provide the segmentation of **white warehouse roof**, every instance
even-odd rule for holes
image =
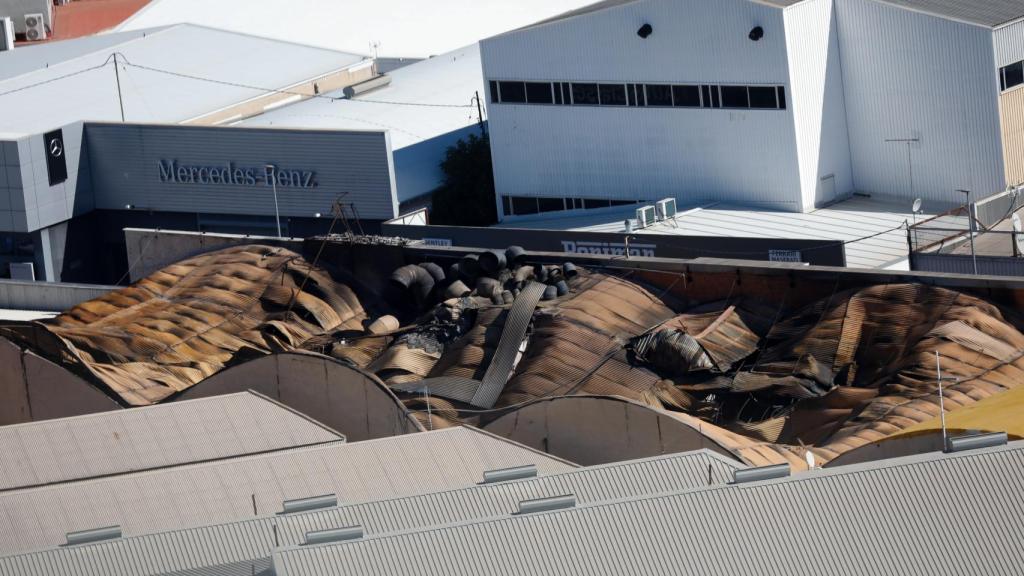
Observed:
[[[390,84],[367,92],[352,99],[334,100],[315,98],[284,106],[244,120],[237,125],[252,127],[277,127],[346,130],[384,129],[389,130],[395,165],[398,201],[405,201],[430,192],[439,185],[442,175],[439,165],[447,148],[471,132],[478,132],[476,104],[472,100],[478,91],[481,99],[485,98],[481,69],[479,46],[474,44],[396,69],[388,73]],[[333,97],[343,97],[343,90],[327,94]]]
[[[371,51],[371,44],[377,43],[380,56],[425,57],[446,52],[496,34],[588,4],[591,0],[429,0],[379,0],[372,2],[348,0],[155,0],[117,28],[123,31],[188,22],[345,51],[360,53]]]
[[[121,121],[117,84],[111,58],[114,53],[127,64],[118,67],[126,121],[136,122],[173,123],[183,121],[266,94],[268,90],[282,89],[354,65],[365,59],[360,55],[340,52],[188,24],[182,24],[138,33],[112,35],[119,40],[114,44],[95,38],[72,40],[39,47],[26,47],[0,54],[0,70],[17,69],[26,72],[13,77],[0,77],[0,110],[17,110],[17,114],[0,114],[0,132],[34,134],[79,121]],[[222,81],[217,83],[185,76]]]

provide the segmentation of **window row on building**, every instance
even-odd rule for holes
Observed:
[[[1024,60],[1001,68],[1000,71],[1000,85],[1002,92],[1019,85],[1024,84]]]
[[[659,84],[515,81],[491,80],[489,84],[490,101],[494,103],[587,106],[708,108],[783,110],[787,108],[785,86],[764,86],[689,84]]]
[[[615,206],[637,204],[640,200],[620,200],[577,198],[543,197],[502,196],[503,211],[506,216],[535,214],[539,213],[568,210],[605,208]]]

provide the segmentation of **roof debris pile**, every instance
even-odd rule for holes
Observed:
[[[936,352],[941,356],[943,375],[955,379],[945,386],[946,408],[951,411],[1014,388],[1024,375],[1024,320],[1019,314],[972,295],[921,284],[877,285],[837,292],[815,302],[761,301],[744,294],[713,302],[680,301],[667,286],[650,286],[619,272],[527,262],[520,248],[471,254],[454,263],[428,262],[401,265],[384,283],[341,281],[285,250],[250,245],[200,256],[163,270],[133,286],[79,306],[52,321],[35,323],[35,330],[15,333],[22,343],[87,374],[131,404],[153,403],[195,384],[224,367],[256,355],[300,349],[329,356],[374,376],[391,390],[427,429],[467,423],[482,426],[541,401],[566,397],[614,397],[668,416],[741,460],[754,465],[785,462],[804,468],[809,450],[818,464],[936,417],[939,412],[935,374]]]

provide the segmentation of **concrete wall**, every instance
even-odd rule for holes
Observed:
[[[684,204],[699,200],[729,200],[792,210],[801,210],[800,185],[792,110],[752,110],[555,106],[488,103],[488,111],[496,190],[502,195],[579,197],[652,200],[672,196]],[[481,55],[485,80],[552,80],[565,81],[789,85],[783,10],[747,0],[646,0],[501,35],[481,42]],[[757,43],[747,38],[754,26],[763,26],[766,35]],[[646,22],[654,28],[648,39],[640,39],[635,31]]]
[[[916,197],[943,202],[958,201],[956,189],[972,189],[977,199],[1002,190],[1005,184],[998,106],[995,89],[998,85],[991,29],[944,19],[870,0],[842,0],[835,3],[855,187],[858,191],[901,197],[909,203]],[[906,143],[886,142],[889,139],[920,139],[909,148],[913,168],[912,188]]]
[[[129,265],[129,281],[134,282],[149,275],[166,266],[199,254],[237,245],[254,244],[263,244],[283,247],[301,254],[303,246],[303,238],[283,238],[226,234],[215,234],[181,231],[166,231],[128,228],[124,230]]]
[[[833,0],[812,0],[793,6],[785,11],[791,93],[790,97],[796,130],[803,206],[805,210],[825,204],[850,194],[853,190],[853,180],[839,49],[838,31]]]
[[[118,287],[112,286],[50,283],[44,282],[26,282],[10,280],[0,280],[0,309],[62,312],[82,302],[99,297]]]

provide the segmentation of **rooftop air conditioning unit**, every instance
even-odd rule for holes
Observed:
[[[12,18],[6,17],[0,19],[0,52],[5,51],[13,50],[15,35]]]
[[[637,224],[638,222],[637,228],[641,229],[649,227],[656,223],[656,211],[655,206],[648,205],[637,209],[636,212]]]
[[[676,202],[674,198],[668,198],[659,201],[656,203],[657,217],[659,221],[661,220],[672,219],[675,217],[677,212],[676,207]]]
[[[45,22],[43,14],[38,13],[24,15],[25,27],[25,35],[28,40],[33,41],[45,40],[47,36]]]

